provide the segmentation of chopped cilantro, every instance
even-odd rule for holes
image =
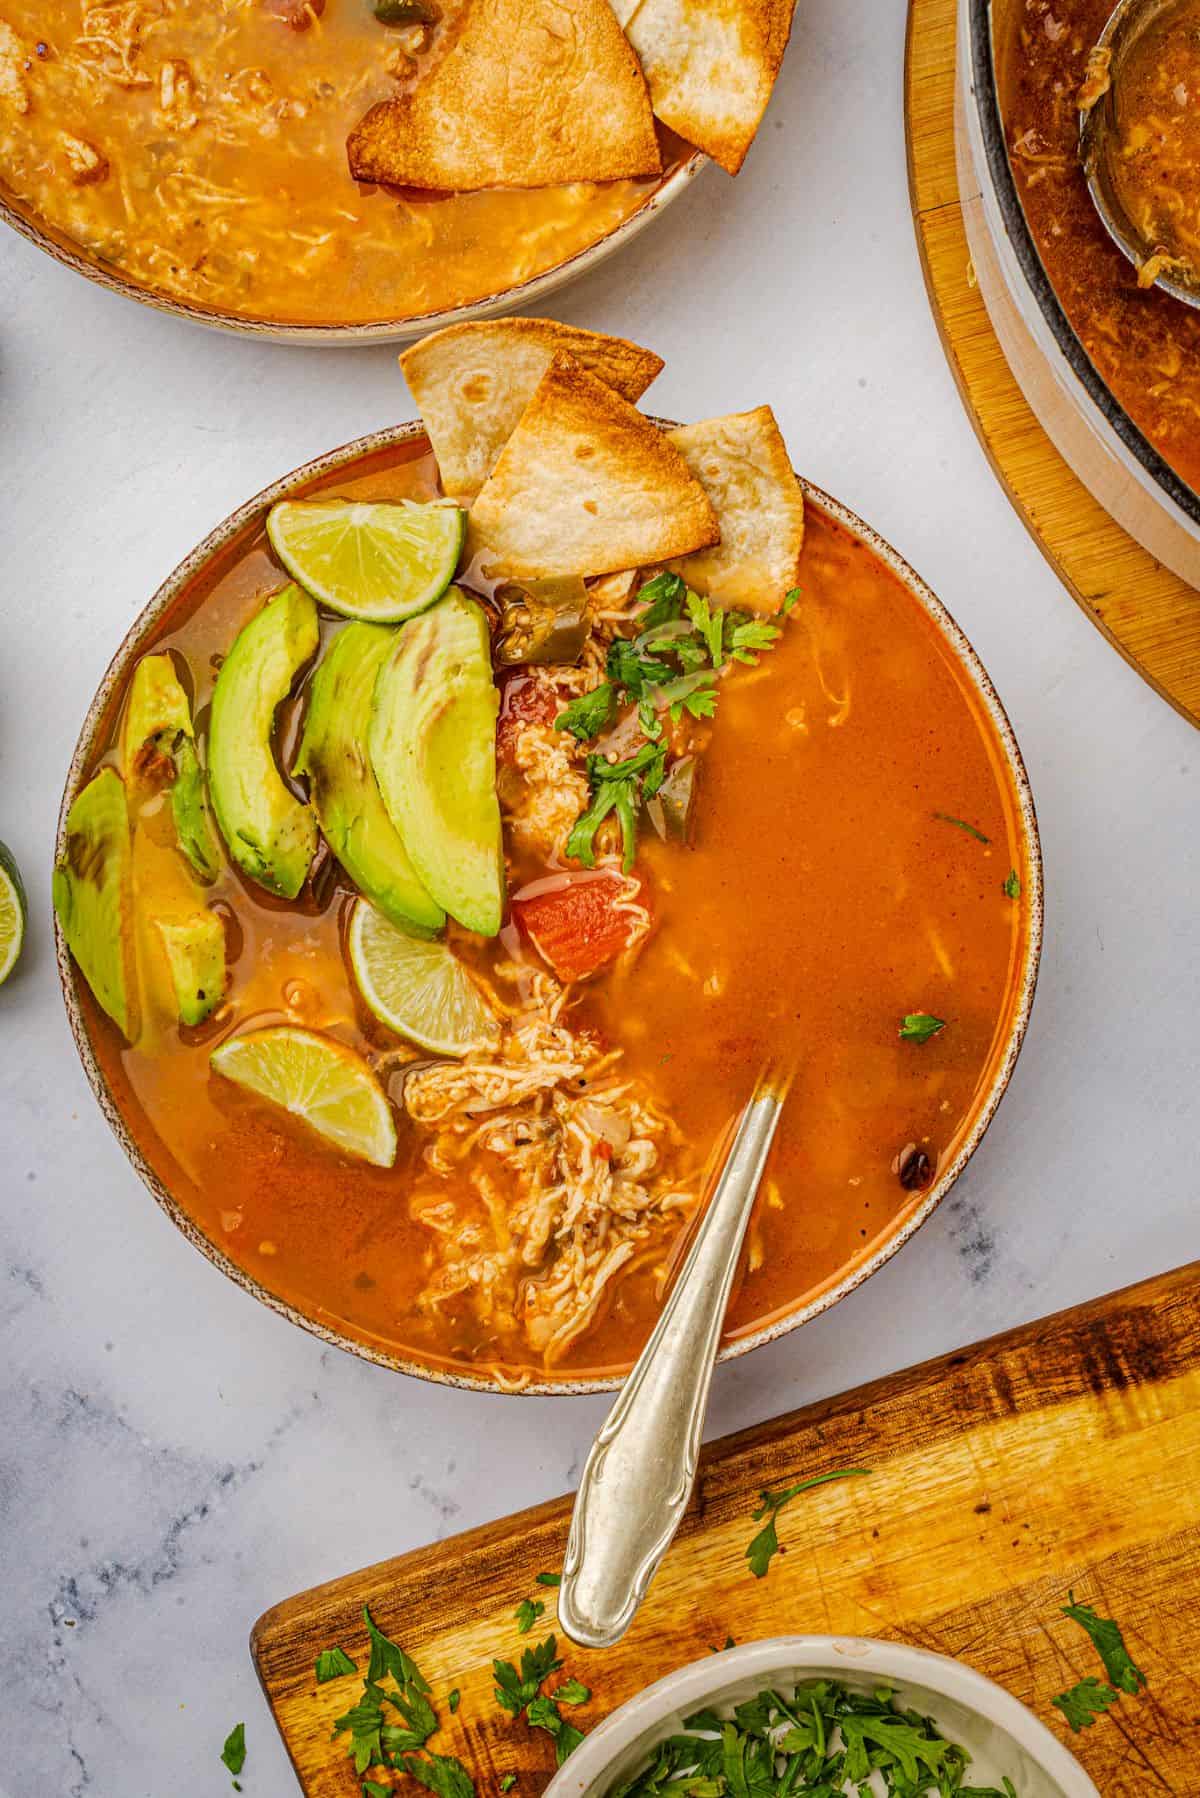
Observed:
[[[378,1628],[366,1606],[362,1612],[370,1645],[369,1665],[357,1701],[333,1723],[333,1735],[350,1734],[349,1753],[367,1798],[394,1790],[363,1778],[372,1767],[403,1771],[442,1798],[475,1798],[473,1782],[460,1761],[429,1751],[426,1745],[441,1725],[429,1697],[431,1686],[406,1652]],[[317,1663],[340,1654],[354,1671],[354,1663],[339,1649],[325,1651]],[[452,1712],[458,1708],[459,1694],[456,1688],[448,1700]]]
[[[450,1712],[453,1715],[457,1713],[461,1700],[461,1696],[460,1689],[456,1687],[449,1692],[447,1699],[447,1705]]]
[[[900,1039],[924,1043],[945,1028],[945,1021],[926,1013],[906,1014],[898,1031]]]
[[[1073,1732],[1078,1733],[1090,1727],[1112,1705],[1118,1702],[1118,1693],[1095,1676],[1090,1676],[1072,1688],[1051,1699],[1051,1703],[1061,1710]]]
[[[761,1490],[759,1505],[752,1514],[752,1521],[759,1522],[767,1518],[765,1525],[752,1540],[744,1553],[755,1578],[765,1577],[772,1559],[780,1547],[776,1526],[779,1513],[800,1494],[818,1486],[838,1480],[869,1475],[871,1469],[851,1468],[828,1472],[805,1480],[778,1493]]]
[[[1074,1593],[1069,1592],[1069,1605],[1062,1607],[1063,1614],[1080,1625],[1090,1637],[1099,1654],[1109,1681],[1122,1692],[1134,1697],[1147,1683],[1146,1675],[1133,1661],[1127,1650],[1121,1629],[1115,1621],[1099,1617],[1089,1605],[1074,1602]]]
[[[475,1798],[474,1783],[462,1762],[457,1757],[432,1754],[424,1756],[404,1755],[395,1763],[398,1769],[404,1771],[440,1798]]]
[[[965,1784],[970,1754],[945,1736],[932,1718],[901,1707],[890,1687],[861,1692],[834,1680],[820,1679],[763,1691],[734,1707],[731,1717],[706,1708],[687,1718],[681,1728],[658,1743],[641,1769],[615,1789],[614,1798],[839,1798],[843,1792],[889,1792],[897,1798],[921,1798],[935,1790],[939,1798],[1017,1798],[1011,1779],[987,1788]]]
[[[528,1633],[539,1618],[545,1613],[545,1603],[541,1600],[533,1601],[524,1598],[518,1605],[515,1616],[519,1632],[523,1634]]]
[[[401,1688],[411,1688],[421,1694],[427,1694],[431,1689],[417,1667],[398,1645],[387,1638],[376,1626],[368,1607],[364,1606],[363,1613],[371,1646],[370,1662],[366,1678],[369,1683],[375,1683],[389,1673]]]
[[[751,665],[757,665],[759,652],[771,649],[782,634],[781,628],[766,621],[741,613],[728,613],[725,622],[725,649],[732,659]]]
[[[536,1574],[536,1583],[542,1586],[556,1588],[560,1586],[562,1577],[560,1572],[543,1571]]]
[[[789,615],[801,598],[801,590],[798,586],[788,591],[782,603],[781,611],[785,615]]]
[[[557,1701],[575,1706],[587,1703],[592,1695],[591,1690],[573,1676],[557,1688],[553,1695]]]
[[[975,826],[964,820],[936,810],[933,815],[936,820],[945,822],[964,831],[981,843],[986,845],[990,843],[990,839]]]
[[[643,632],[676,620],[681,616],[687,590],[685,583],[680,575],[664,571],[642,586],[637,597],[647,608],[639,619]]]
[[[725,662],[724,641],[725,613],[719,608],[714,611],[704,597],[689,591],[686,597],[686,606],[688,615],[704,643],[713,667],[720,668]]]
[[[333,1679],[353,1674],[357,1671],[355,1663],[339,1646],[320,1651],[315,1664],[315,1676],[318,1683],[323,1684]]]
[[[361,1791],[364,1798],[394,1798],[395,1787],[386,1785],[364,1778],[361,1782]]]
[[[1022,890],[1021,881],[1015,868],[1010,871],[1002,886],[1002,890],[1006,897],[1012,900],[1020,899]]]
[[[647,742],[632,756],[616,763],[609,763],[600,755],[588,756],[587,771],[593,794],[592,804],[577,820],[570,833],[566,847],[567,856],[589,869],[595,865],[595,836],[600,826],[610,814],[615,813],[621,828],[623,851],[622,866],[626,873],[632,871],[636,853],[637,807],[642,797],[652,797],[662,783],[666,759],[665,747]]]
[[[575,1678],[568,1679],[552,1693],[542,1692],[543,1683],[562,1666],[555,1636],[551,1635],[542,1642],[522,1651],[520,1672],[509,1661],[496,1660],[493,1664],[496,1702],[516,1720],[524,1715],[529,1726],[547,1731],[555,1740],[557,1765],[561,1765],[583,1738],[579,1730],[561,1716],[560,1703],[575,1705],[586,1703],[591,1698],[591,1691]]]
[[[587,742],[603,731],[612,720],[616,697],[615,689],[606,681],[593,690],[583,694],[569,703],[554,721],[554,729],[567,731],[582,742]]]
[[[239,1721],[230,1732],[226,1739],[219,1758],[234,1778],[242,1772],[246,1760],[245,1724]]]
[[[516,1782],[516,1773],[510,1772],[502,1776],[499,1782],[499,1788],[501,1792],[508,1792]]]

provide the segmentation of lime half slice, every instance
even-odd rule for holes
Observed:
[[[391,1167],[396,1159],[397,1139],[393,1112],[380,1084],[366,1062],[350,1049],[323,1035],[303,1029],[285,1026],[262,1028],[229,1038],[212,1052],[209,1063],[219,1074],[296,1116],[326,1140],[346,1153],[381,1167]]]
[[[318,601],[346,617],[384,623],[400,621],[429,607],[447,588],[454,576],[463,545],[466,514],[443,503],[331,501],[281,502],[268,514],[267,531],[271,544],[290,575]]]
[[[381,1022],[410,1041],[435,1053],[459,1057],[474,1049],[495,1046],[500,1035],[497,1020],[460,961],[444,942],[411,936],[400,930],[361,897],[354,907],[349,934],[349,950],[354,976],[366,1004]]]
[[[0,986],[4,983],[17,962],[23,943],[26,920],[26,898],[20,875],[14,859],[5,845],[0,841]]]

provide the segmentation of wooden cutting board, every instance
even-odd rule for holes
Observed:
[[[585,1729],[653,1679],[726,1643],[786,1633],[830,1632],[892,1638],[960,1657],[1008,1688],[1066,1737],[1070,1735],[1049,1699],[1100,1667],[1083,1632],[1059,1613],[1070,1591],[1119,1621],[1150,1686],[1070,1742],[1106,1798],[1200,1795],[1200,1262],[1189,1267],[718,1442],[705,1450],[690,1514],[627,1638],[610,1651],[588,1653],[563,1643],[566,1667],[595,1691],[577,1719]],[[492,1699],[491,1659],[510,1658],[553,1625],[553,1593],[535,1585],[535,1574],[560,1567],[572,1500],[567,1497],[300,1594],[267,1612],[254,1627],[251,1646],[259,1677],[308,1798],[359,1798],[357,1781],[329,1726],[360,1688],[349,1678],[316,1687],[312,1670],[318,1650],[338,1643],[365,1666],[362,1606],[414,1656],[432,1684],[444,1725],[433,1746],[466,1762],[481,1798],[493,1798],[503,1774],[517,1774],[512,1798],[537,1798],[554,1769],[548,1736],[510,1721]],[[780,1517],[781,1552],[762,1581],[752,1578],[744,1558],[758,1492],[849,1465],[872,1468],[870,1477],[833,1483],[800,1496]],[[534,1634],[520,1637],[512,1613],[522,1597],[549,1601]],[[444,1697],[456,1685],[463,1695],[457,1716],[449,1716]]]
[[[1031,410],[1009,368],[975,281],[963,221],[956,170],[954,105],[957,0],[910,0],[905,82],[905,105],[911,200],[928,291],[947,357],[980,440],[1015,509],[1074,599],[1105,636],[1155,689],[1194,724],[1200,724],[1200,601],[1193,589],[1163,566],[1109,517],[1058,453]]]

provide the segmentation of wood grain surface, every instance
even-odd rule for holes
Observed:
[[[1200,595],[1161,564],[1111,519],[1072,471],[1042,429],[1011,372],[974,279],[962,215],[956,169],[954,105],[956,0],[910,0],[905,102],[911,197],[927,286],[948,359],[981,442],[1014,507],[1073,598],[1126,659],[1183,715],[1200,725]]]
[[[1200,1794],[1200,1263],[723,1440],[706,1449],[690,1513],[628,1637],[611,1651],[585,1652],[559,1640],[567,1668],[595,1691],[576,1719],[585,1730],[649,1682],[725,1643],[788,1633],[825,1632],[892,1638],[960,1657],[1008,1688],[1069,1741],[1106,1798]],[[554,1769],[549,1737],[510,1720],[492,1698],[491,1666],[553,1626],[554,1594],[535,1585],[536,1573],[559,1568],[572,1505],[568,1497],[294,1596],[265,1614],[253,1629],[252,1650],[261,1681],[308,1798],[357,1798],[358,1782],[329,1725],[360,1689],[350,1677],[317,1688],[312,1671],[318,1650],[338,1643],[365,1666],[362,1606],[415,1657],[432,1684],[444,1727],[431,1746],[465,1760],[481,1798],[492,1798],[504,1774],[515,1773],[514,1798],[537,1798]],[[1059,1612],[1070,1591],[1118,1620],[1150,1686],[1074,1738],[1049,1700],[1100,1666],[1084,1633]],[[870,1477],[833,1483],[801,1496],[780,1516],[782,1550],[760,1582],[744,1562],[758,1491],[849,1465],[871,1468]],[[521,1598],[541,1596],[548,1607],[534,1634],[519,1636],[512,1614]],[[463,1695],[457,1716],[448,1715],[444,1695],[456,1685]],[[497,1400],[497,1440],[503,1432],[506,1401]]]

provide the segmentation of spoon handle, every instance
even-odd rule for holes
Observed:
[[[587,1648],[611,1645],[625,1633],[683,1517],[693,1487],[713,1368],[741,1245],[782,1106],[782,1093],[761,1084],[741,1118],[727,1161],[701,1219],[683,1267],[653,1333],[595,1441],[582,1476],[565,1553],[557,1616],[568,1637]]]

